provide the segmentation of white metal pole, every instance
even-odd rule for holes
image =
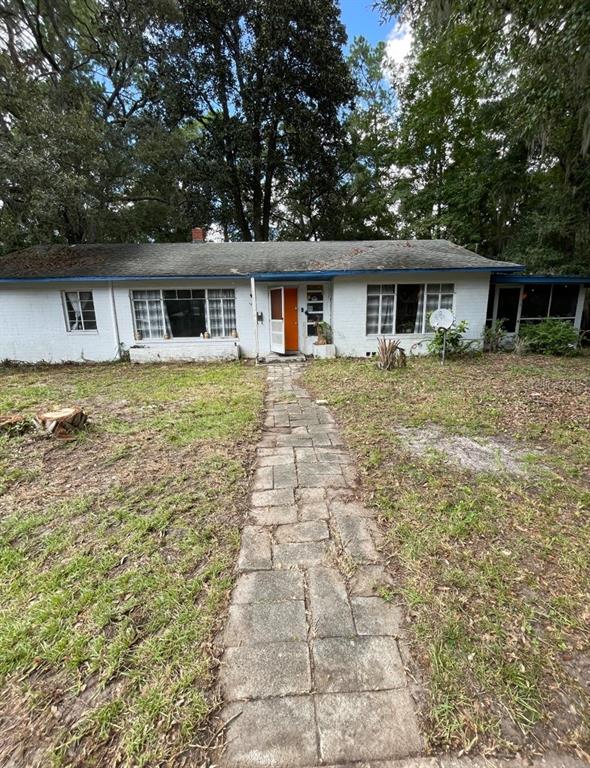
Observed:
[[[256,288],[255,279],[252,275],[250,282],[252,301],[252,308],[254,328],[255,355],[256,363],[258,363],[259,357],[259,347],[258,324],[257,302],[256,299]]]
[[[121,346],[120,335],[114,292],[113,280],[109,282],[110,308],[115,336],[116,350],[116,355],[117,359],[121,359]]]

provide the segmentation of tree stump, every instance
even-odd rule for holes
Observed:
[[[85,424],[87,420],[87,416],[81,408],[76,406],[48,412],[39,412],[36,417],[35,422],[39,429],[48,434],[58,437],[65,437],[70,436],[76,431],[82,428]]]

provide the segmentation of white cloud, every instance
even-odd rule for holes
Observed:
[[[410,52],[413,42],[413,33],[411,28],[407,23],[403,22],[396,25],[390,32],[386,41],[386,49],[387,65],[396,69],[403,67],[404,63]]]

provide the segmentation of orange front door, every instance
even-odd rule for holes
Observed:
[[[298,311],[297,288],[284,288],[284,320],[285,350],[288,352],[295,352],[299,350],[298,341]]]

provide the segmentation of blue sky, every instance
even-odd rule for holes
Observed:
[[[402,65],[411,48],[413,38],[411,28],[406,24],[399,25],[395,17],[382,22],[380,13],[373,8],[373,0],[339,0],[341,11],[341,17],[348,34],[348,46],[356,36],[364,36],[373,46],[382,41],[386,42],[386,53],[391,62],[397,65]]]
[[[382,40],[385,41],[394,27],[393,19],[382,25],[379,12],[373,9],[373,0],[340,0],[341,12],[341,18],[347,30],[350,44],[355,36],[363,35],[373,45]]]

